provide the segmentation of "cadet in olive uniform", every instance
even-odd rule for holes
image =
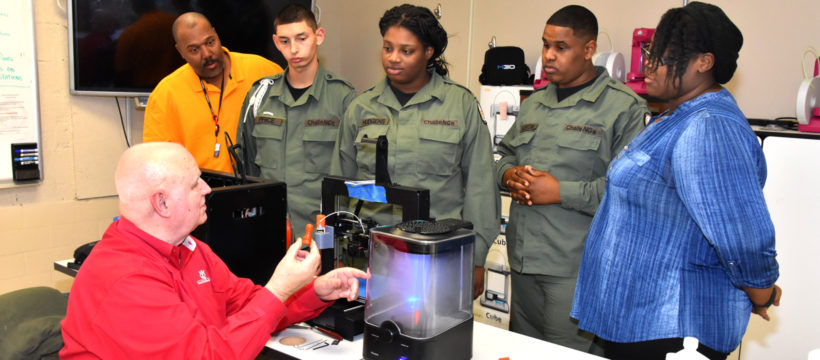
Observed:
[[[523,101],[518,118],[497,148],[502,157],[496,164],[498,185],[509,189],[514,200],[510,210],[510,221],[506,230],[508,253],[512,274],[511,330],[520,333],[584,351],[590,350],[591,334],[578,332],[577,324],[569,315],[586,234],[605,188],[605,175],[610,161],[643,127],[648,111],[644,101],[623,84],[610,78],[605,68],[592,66],[591,58],[596,48],[597,22],[593,14],[581,6],[568,6],[555,13],[547,23],[543,36],[542,62],[550,84],[534,93]]]
[[[295,234],[302,234],[307,223],[312,223],[319,212],[321,199],[321,181],[330,171],[331,159],[341,120],[348,105],[355,97],[355,92],[350,84],[327,70],[319,63],[316,54],[317,48],[324,38],[324,29],[317,27],[312,12],[301,6],[293,4],[284,8],[274,21],[277,33],[273,35],[275,44],[288,62],[288,68],[283,73],[261,79],[250,89],[242,109],[237,138],[245,151],[247,174],[282,181],[287,184],[288,211]]]
[[[475,244],[475,264],[477,268],[476,291],[483,291],[483,266],[489,247],[499,233],[500,211],[498,189],[493,179],[492,148],[488,129],[481,116],[477,101],[469,91],[444,76],[447,72],[440,57],[447,42],[446,33],[428,9],[409,5],[402,5],[388,10],[379,23],[384,42],[381,60],[388,77],[355,99],[345,115],[334,156],[333,172],[355,179],[375,179],[375,144],[360,142],[364,136],[373,139],[386,134],[389,145],[388,170],[392,182],[402,185],[430,189],[430,216],[438,219],[453,218],[471,221],[477,234]],[[421,32],[417,27],[434,30]],[[401,217],[393,217],[393,221],[399,221]]]

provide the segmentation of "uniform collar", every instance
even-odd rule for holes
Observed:
[[[293,99],[287,86],[286,81],[289,68],[285,69],[281,76],[278,76],[280,81],[276,81],[269,91],[268,94],[269,97],[278,97],[281,102],[288,106],[300,106],[307,102],[308,96],[310,96],[318,100],[320,94],[322,94],[326,85],[326,79],[331,79],[332,76],[322,65],[320,61],[312,83],[307,91],[298,99]]]
[[[172,265],[179,268],[185,264],[196,247],[196,243],[190,236],[185,239],[182,244],[176,246],[155,237],[142,230],[125,218],[121,217],[116,224],[118,230],[123,233],[143,241],[149,247],[156,251],[159,256],[166,259]]]
[[[550,83],[544,89],[544,95],[539,98],[539,102],[544,105],[553,108],[574,107],[579,101],[584,100],[593,103],[598,99],[609,84],[610,78],[606,68],[598,66],[594,67],[599,73],[592,84],[559,102],[557,102],[557,85]]]
[[[445,89],[442,84],[449,81],[434,71],[433,71],[429,82],[412,97],[403,107],[406,107],[436,99],[443,101]],[[373,88],[378,102],[393,109],[398,110],[402,109],[402,105],[398,101],[388,83],[389,80],[385,77]]]

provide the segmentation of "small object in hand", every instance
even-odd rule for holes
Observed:
[[[305,343],[306,339],[301,337],[293,336],[289,336],[281,339],[279,341],[282,345],[291,346],[297,346]]]
[[[309,251],[311,242],[312,240],[313,224],[308,223],[306,226],[305,231],[305,235],[302,239],[302,250],[305,250]]]

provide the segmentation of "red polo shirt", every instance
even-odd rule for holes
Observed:
[[[62,324],[62,333],[65,345],[59,354],[62,359],[85,358],[119,359],[124,358],[193,358],[197,359],[228,358],[250,359],[257,355],[275,330],[312,317],[330,305],[317,297],[311,283],[292,296],[283,304],[271,292],[247,279],[235,277],[206,244],[189,236],[180,246],[174,246],[145,233],[127,220],[121,219],[109,227],[78,273],[70,293],[67,315]]]

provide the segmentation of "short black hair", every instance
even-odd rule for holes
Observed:
[[[593,13],[585,7],[578,5],[568,5],[558,10],[548,19],[546,24],[549,25],[571,28],[576,37],[588,39],[597,39],[598,33],[598,26],[597,19]]]
[[[443,54],[448,44],[448,37],[446,31],[434,15],[428,8],[407,4],[403,4],[392,8],[386,11],[379,22],[379,27],[382,37],[390,27],[399,26],[406,29],[415,35],[424,47],[432,47],[434,52],[427,65],[428,69],[431,68],[444,77],[448,74],[448,63],[443,59]]]
[[[657,67],[661,57],[669,60],[667,75],[667,79],[673,79],[673,84],[679,84],[690,60],[700,54],[707,53],[713,53],[715,60],[712,73],[717,83],[724,84],[731,79],[737,67],[737,61],[743,42],[743,37],[741,32],[722,10],[717,6],[700,2],[692,2],[684,7],[670,9],[662,17],[656,29],[650,51],[648,62],[651,67]]]
[[[315,31],[318,27],[315,16],[311,10],[298,3],[291,3],[286,6],[279,12],[274,20],[274,29],[280,25],[295,23],[304,21]]]

